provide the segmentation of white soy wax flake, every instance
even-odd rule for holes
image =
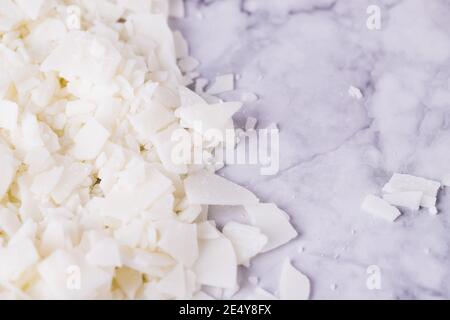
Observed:
[[[189,140],[204,135],[211,129],[234,130],[233,116],[242,106],[243,102],[224,102],[213,95],[234,90],[234,74],[218,75],[211,85],[196,70],[200,62],[189,56],[189,45],[180,32],[171,30],[168,25],[169,16],[179,18],[186,14],[182,0],[151,0],[81,1],[79,5],[69,5],[60,0],[54,0],[55,11],[43,0],[1,0],[0,29],[3,46],[0,50],[0,189],[0,297],[27,299],[184,299],[232,298],[239,293],[238,268],[249,263],[260,253],[287,243],[297,235],[286,213],[272,204],[262,204],[251,191],[214,173],[223,165],[212,160],[221,140],[209,146],[211,139],[196,146],[207,161],[196,163],[174,161],[174,150],[180,146],[174,138],[177,134]],[[226,206],[245,206],[247,221],[229,221],[218,225],[209,215],[209,205]],[[297,296],[288,283],[305,284],[304,279],[288,268],[282,277],[282,293],[288,298]],[[252,292],[255,299],[277,299],[274,295],[259,287]],[[255,128],[256,119],[248,118],[246,130]],[[193,82],[195,93],[184,86]],[[242,100],[253,101],[257,97],[250,95]],[[432,197],[421,202],[433,203]],[[199,120],[204,127],[195,126]]]
[[[280,299],[287,300],[308,300],[310,295],[310,282],[308,278],[302,273],[300,271],[293,267],[289,260],[286,260],[283,264],[280,278],[279,287],[279,293]]]
[[[234,90],[234,75],[232,74],[227,74],[223,75],[220,75],[216,77],[213,83],[206,91],[207,94],[214,95]]]
[[[376,196],[370,195],[365,197],[361,206],[362,210],[363,210],[375,216],[386,220],[392,222],[396,220],[401,214],[399,210],[393,206],[388,203],[387,201],[380,198]]]

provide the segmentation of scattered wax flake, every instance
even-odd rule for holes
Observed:
[[[184,182],[186,192],[189,203],[194,204],[223,205],[246,205],[255,204],[259,202],[258,198],[252,193],[244,188],[225,179],[217,175],[212,174],[205,171],[202,171],[188,177]]]
[[[220,238],[200,241],[199,246],[200,255],[194,266],[194,270],[196,273],[198,278],[198,282],[204,285],[208,285],[221,288],[234,288],[237,283],[237,263],[233,247],[230,241],[224,237],[218,237]]]
[[[393,206],[388,203],[387,201],[380,198],[376,196],[370,195],[365,197],[361,206],[362,210],[363,210],[375,216],[386,220],[392,222],[396,220],[401,214],[399,210]]]
[[[308,278],[298,270],[292,266],[289,260],[286,260],[283,265],[282,268],[279,286],[279,293],[280,299],[287,300],[308,300],[310,295],[310,282]]]
[[[251,258],[252,258],[262,251],[266,244],[268,240],[266,236],[260,232],[258,228],[251,226],[238,223],[233,221],[227,223],[222,230],[224,236],[228,238],[231,242],[235,250],[238,264],[242,264],[248,266]]]
[[[225,75],[221,75],[216,77],[212,85],[208,88],[207,87],[206,93],[210,95],[215,95],[226,92],[234,90],[234,75],[232,74],[227,74]]]
[[[297,233],[289,221],[287,214],[276,206],[275,204],[264,204],[249,205],[245,205],[245,209],[250,217],[252,225],[260,229],[263,234],[267,236],[268,240],[262,251],[265,252],[276,248],[288,242],[297,236]]]
[[[233,115],[243,106],[240,102],[227,102],[223,103],[217,103],[210,105],[202,104],[194,105],[187,107],[182,107],[176,110],[175,115],[180,118],[184,127],[195,129],[202,132],[211,129],[216,129],[218,130],[226,128]],[[201,128],[196,129],[200,123]]]
[[[438,191],[441,185],[440,182],[435,181],[423,178],[405,174],[394,173],[388,183],[383,187],[383,191],[388,193],[392,193],[398,191],[422,191],[425,196],[436,197]]]

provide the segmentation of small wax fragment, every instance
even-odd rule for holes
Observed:
[[[390,204],[385,200],[373,195],[368,195],[363,201],[361,206],[362,210],[363,210],[376,216],[384,219],[391,222],[395,221],[401,214],[399,210]]]

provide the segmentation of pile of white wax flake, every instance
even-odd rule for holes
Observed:
[[[207,299],[205,288],[236,289],[238,265],[248,266],[252,257],[286,243],[297,235],[286,214],[273,204],[263,204],[249,191],[215,174],[218,166],[209,162],[192,164],[173,161],[173,132],[182,132],[188,136],[203,135],[193,128],[198,119],[206,129],[233,130],[232,116],[241,106],[240,102],[208,103],[201,97],[184,86],[185,80],[178,67],[173,32],[167,27],[169,5],[167,0],[85,0],[73,1],[51,0],[0,0],[0,298],[23,299],[67,298],[74,299]],[[279,298],[308,298],[310,282],[286,260],[282,269]],[[244,206],[248,218],[246,224],[231,221],[220,231],[208,216],[208,205]],[[202,153],[211,155],[222,142],[203,144]],[[276,297],[259,287],[253,297]]]

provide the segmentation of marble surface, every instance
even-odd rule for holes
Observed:
[[[393,172],[404,172],[437,180],[450,171],[450,2],[443,0],[371,0],[186,0],[187,17],[171,23],[189,39],[192,55],[201,60],[200,73],[208,79],[219,73],[233,72],[240,75],[236,92],[221,95],[226,100],[238,98],[241,92],[254,92],[261,98],[256,102],[247,104],[236,120],[241,125],[247,116],[258,117],[261,128],[275,121],[281,130],[281,170],[276,176],[261,176],[257,167],[231,166],[222,171],[225,176],[248,187],[265,201],[274,202],[290,214],[300,236],[295,241],[273,252],[265,254],[254,260],[250,268],[241,270],[243,282],[250,275],[260,277],[260,286],[272,292],[276,291],[281,262],[287,257],[312,280],[312,299],[407,299],[450,298],[450,198],[448,189],[440,192],[438,205],[439,215],[406,211],[394,224],[380,220],[360,211],[361,201],[366,194],[378,194]],[[371,4],[377,4],[381,10],[381,30],[368,30],[366,9]],[[380,269],[381,289],[371,291],[366,284],[368,277],[367,268],[373,264]],[[349,96],[347,92],[350,85],[360,88],[364,96],[360,101]],[[237,295],[243,297],[251,285],[244,285],[245,289]]]

